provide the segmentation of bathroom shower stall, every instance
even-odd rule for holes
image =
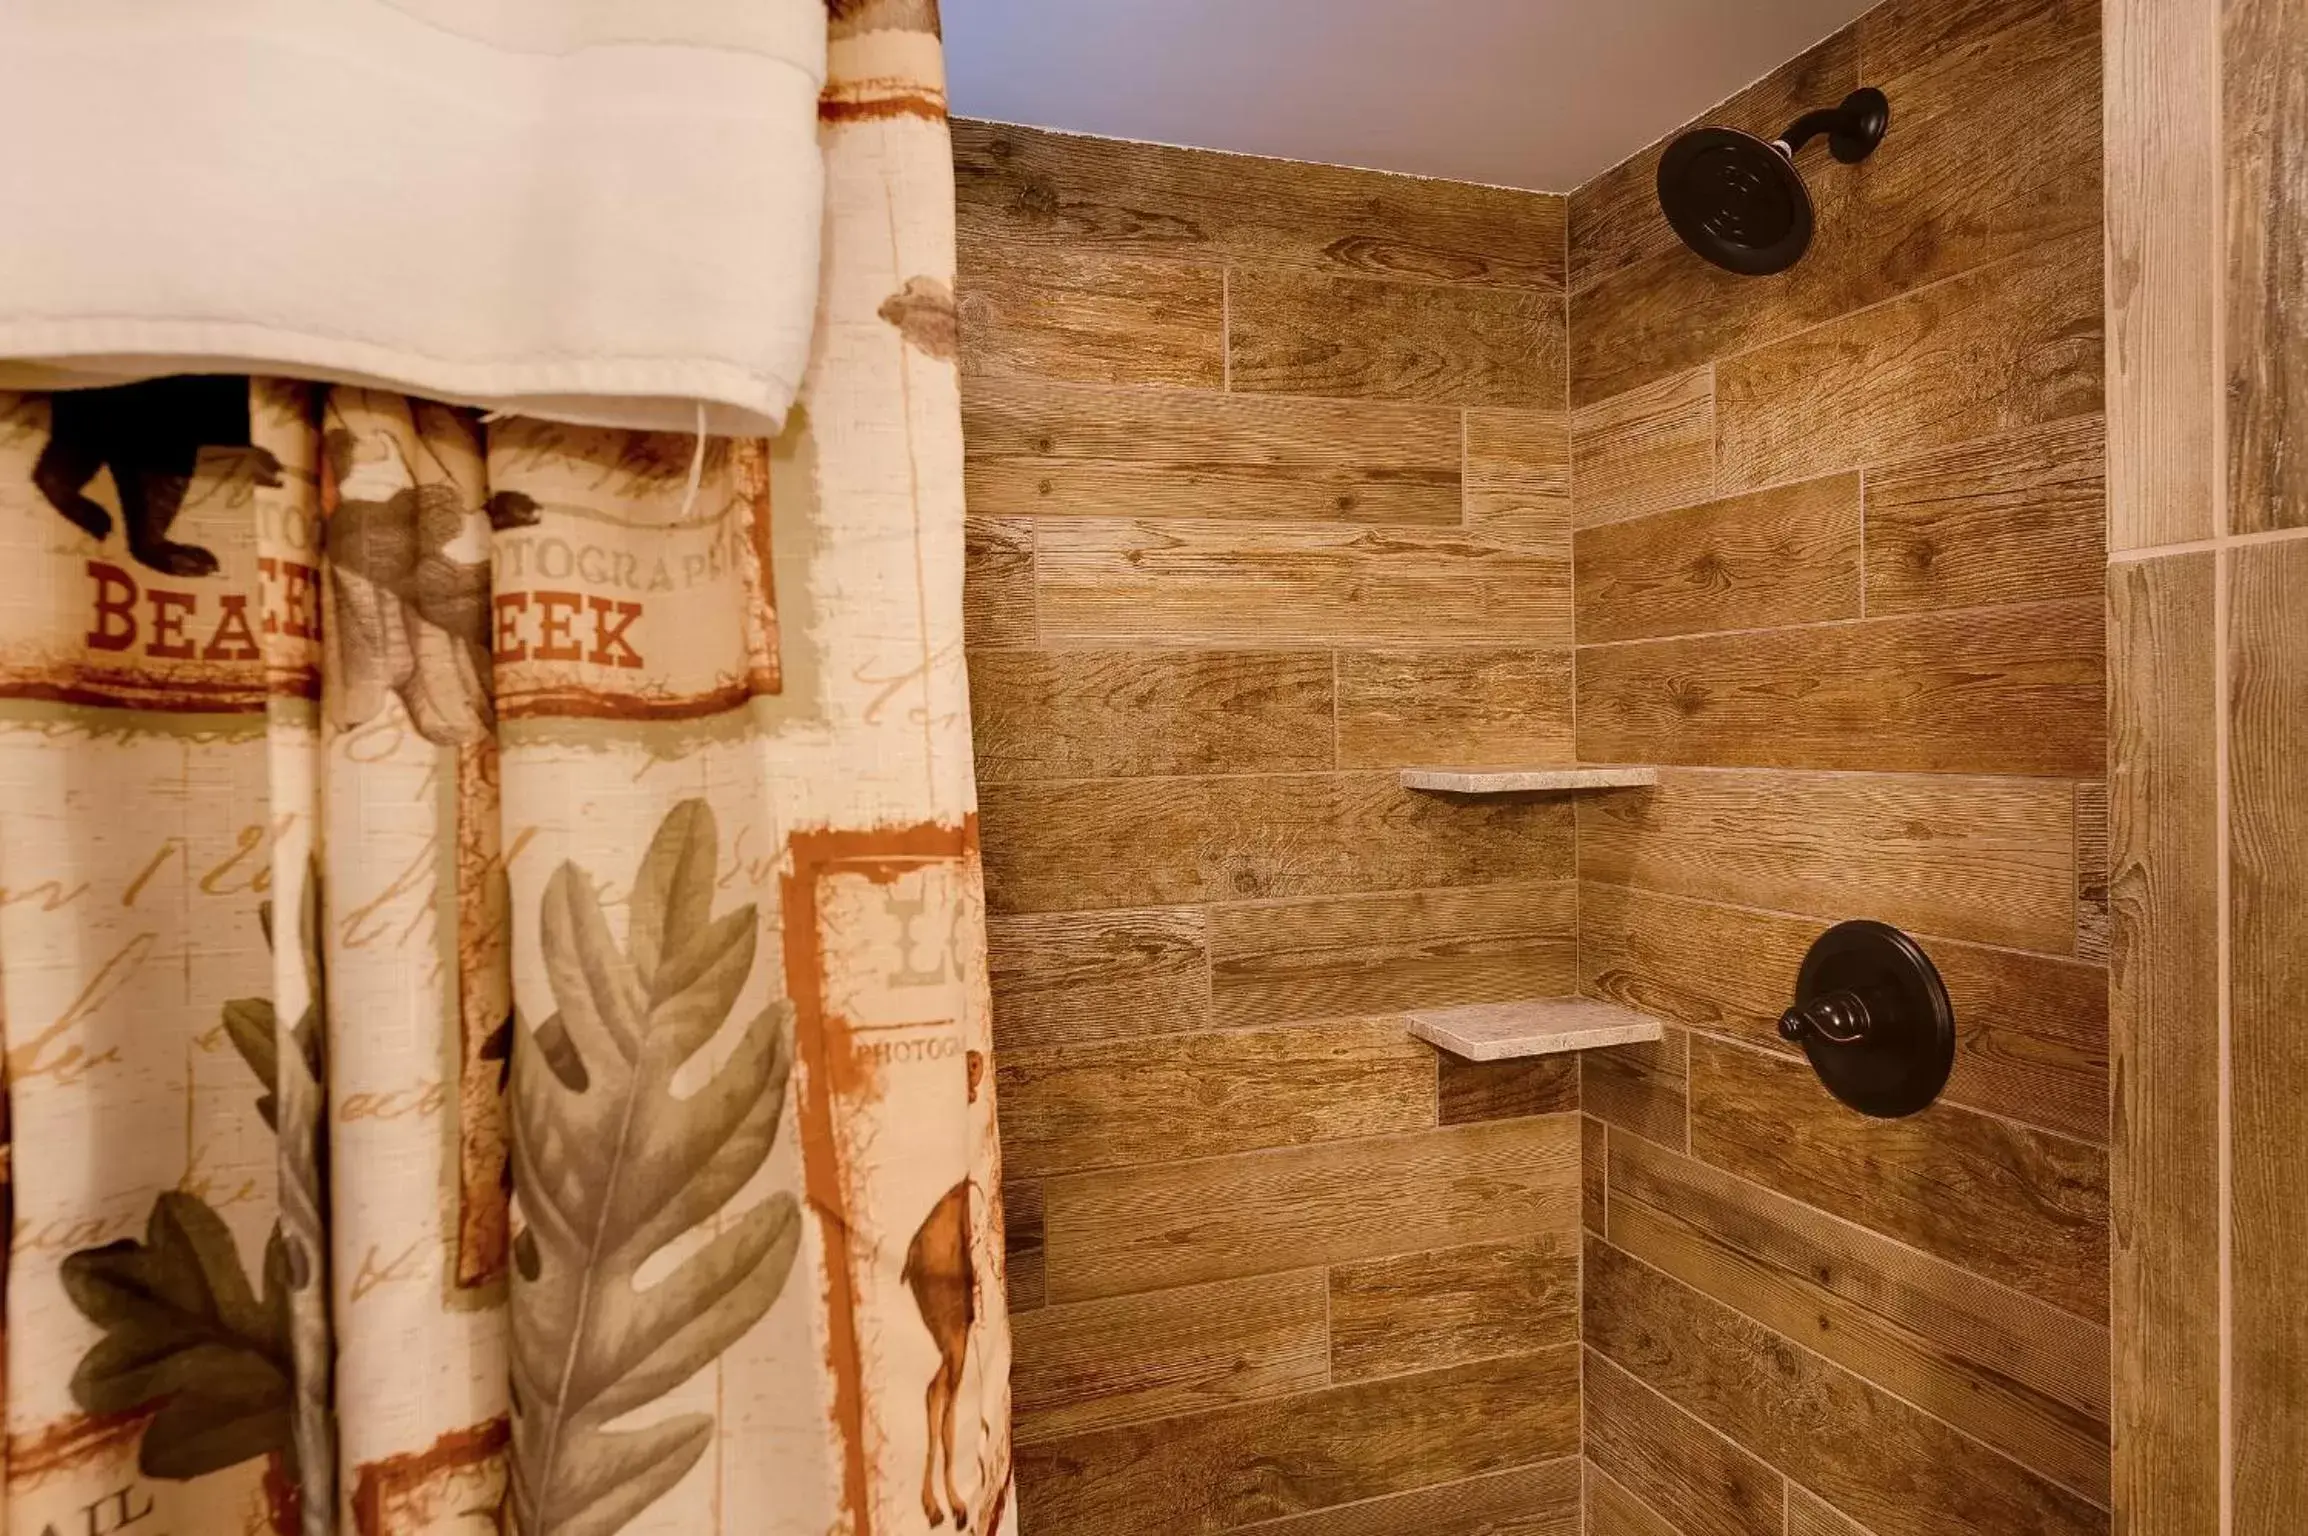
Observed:
[[[987,888],[1020,1522],[1030,1536],[2221,1536],[2294,1531],[2308,1502],[2308,1158],[2297,1130],[2308,1107],[2308,752],[2308,11],[2278,0],[1886,0],[1576,187],[1523,190],[964,117],[955,122],[969,559],[966,634]]]

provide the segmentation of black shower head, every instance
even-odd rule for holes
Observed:
[[[1889,106],[1881,91],[1861,87],[1836,108],[1807,113],[1774,142],[1727,127],[1702,127],[1677,138],[1662,156],[1657,175],[1658,196],[1669,223],[1688,246],[1714,264],[1747,276],[1785,271],[1804,254],[1813,233],[1812,203],[1806,185],[1793,163],[1794,153],[1816,134],[1827,133],[1834,158],[1848,164],[1867,158],[1888,128]]]

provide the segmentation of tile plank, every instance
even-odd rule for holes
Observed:
[[[1018,1446],[1016,1460],[1022,1526],[1037,1531],[1096,1531],[1102,1536],[1211,1536],[1253,1522],[1324,1509],[1576,1454],[1579,1437],[1579,1372],[1576,1346],[1352,1385]]]
[[[1341,167],[1093,137],[957,117],[953,122],[959,223],[965,234],[1064,249],[1233,261],[1454,285],[1558,290],[1563,284],[1565,199],[1559,195]]]
[[[1574,539],[1575,603],[1581,644],[1854,619],[1861,615],[1861,551],[1860,476],[1848,473],[1704,503],[1681,510],[1582,528]]]
[[[1044,1240],[1041,1187],[1038,1183],[1005,1180],[1001,1187],[1005,1248],[1005,1263],[1008,1305],[1014,1313],[1042,1306],[1045,1298],[1044,1273]]]
[[[1015,1437],[1021,1443],[1321,1388],[1327,1384],[1326,1283],[1321,1270],[1307,1270],[1112,1299],[1046,1307],[1014,1320],[1011,1383]]]
[[[2308,29],[2292,0],[2229,0],[2222,11],[2227,220],[2226,334],[2229,531],[2247,533],[2308,526],[2308,225],[2297,147],[2308,140]]]
[[[1326,770],[1334,765],[1333,658],[1325,651],[1129,651],[1093,650],[983,651],[967,658],[978,782]]]
[[[1968,1273],[1667,1152],[1622,1139],[1613,1162],[1608,1238],[1614,1246],[1934,1415],[2104,1508],[2109,1498],[2110,1458],[2107,1404],[2108,1331],[1973,1277]]]
[[[1192,1031],[1208,1027],[1210,1015],[1205,916],[1199,909],[1160,909],[988,916],[987,937],[996,1040],[998,1050],[1046,1048],[1119,1037]]]
[[[964,568],[964,629],[969,648],[1032,645],[1037,639],[1033,525],[1025,519],[990,518],[971,515],[965,519]]]
[[[2221,1506],[2222,1289],[2216,1261],[2221,1221],[2221,1082],[2217,673],[2213,554],[2193,554],[2112,566],[2109,573],[2113,737],[2121,745],[2111,764],[2111,998],[2113,1114],[2120,1133],[2112,1155],[2114,1315],[2122,1321],[2115,1348],[2116,1505],[2143,1528],[2188,1529],[2216,1516]]]
[[[1007,1049],[996,1059],[1004,1168],[1019,1177],[1161,1162],[1415,1130],[1435,1123],[1432,1053],[1391,1018],[1334,1020],[1275,1029],[1144,1035],[1037,1050]]]
[[[2308,1234],[2299,1217],[2308,1195],[2308,1152],[2302,1148],[2301,1106],[2308,1101],[2308,1042],[2301,1033],[2301,1002],[2308,997],[2308,756],[2301,751],[2301,726],[2308,708],[2308,539],[2242,547],[2233,552],[2229,625],[2231,1082],[2233,1161],[2231,1310],[2236,1520],[2240,1529],[2273,1529],[2297,1517],[2308,1458],[2308,1321],[2300,1304],[2300,1279],[2308,1269]]]
[[[1565,328],[1563,302],[1556,295],[1333,277],[1285,268],[1237,267],[1228,272],[1227,388],[1238,392],[1536,410],[1563,409]]]
[[[1678,1536],[1783,1536],[1783,1480],[1775,1470],[1644,1384],[1594,1347],[1599,1337],[1609,1337],[1614,1326],[1598,1317],[1598,1298],[1590,1288],[1585,1303],[1585,1368],[1586,1452],[1596,1469],[1669,1523]],[[1590,1265],[1604,1246],[1591,1240],[1587,1244]]]
[[[1788,1513],[1787,1536],[1873,1536],[1866,1529],[1799,1485],[1791,1483],[1788,1490]]]
[[[1225,384],[1223,269],[1175,262],[1080,256],[1053,250],[1020,250],[997,242],[972,240],[959,247],[957,286],[961,363],[965,379],[1037,379],[1109,384],[1158,384],[1217,389]]]
[[[1118,388],[973,378],[963,392],[967,501],[977,513],[1010,516],[1178,516],[1252,520],[1327,519],[1345,522],[1453,526],[1462,516],[1462,430],[1459,412],[1446,407],[1284,399],[1176,389]]]
[[[2093,231],[1828,323],[1717,364],[1718,487],[1727,492],[1834,471],[1883,458],[2101,411],[2103,404],[2101,246]]]
[[[1554,1114],[1578,1110],[1580,1103],[1580,1076],[1577,1053],[1482,1062],[1465,1060],[1447,1052],[1438,1052],[1438,1122],[1453,1125],[1520,1116]]]
[[[1586,1515],[1585,1536],[1682,1536],[1664,1518],[1589,1461],[1585,1483]]]
[[[1917,1115],[1896,1121],[1873,1121],[1841,1106],[1822,1088],[1807,1063],[1694,1036],[1691,1057],[1691,1155],[1729,1172],[1901,1240],[2091,1321],[2108,1316],[2108,1168],[2105,1150],[1996,1120],[1942,1101]]]
[[[2104,582],[2106,505],[2103,421],[2086,417],[1870,465],[1866,478],[1866,612],[1873,616],[2062,599],[2101,600]]]
[[[2059,953],[2073,943],[2074,860],[2071,791],[2063,782],[1957,777],[1667,770],[1656,788],[1580,796],[1578,858],[1583,879],[1699,899],[1837,919],[1871,917],[1925,933]]]
[[[2021,1468],[1937,1420],[1607,1244],[1588,1242],[1586,1324],[1591,1347],[1672,1401],[1841,1508],[1855,1509],[1881,1536],[1948,1536],[1976,1532],[2027,1532],[2034,1536],[2107,1536],[2108,1513]],[[1822,1425],[1841,1425],[1845,1434],[1818,1434]]]
[[[1710,366],[1670,375],[1610,397],[1580,405],[1571,416],[1571,456],[1574,523],[1581,529],[1707,501],[1714,494],[1716,433],[1714,372]]]
[[[2103,1145],[2109,1140],[2107,974],[2099,966],[1925,936],[1920,938],[1948,988],[1958,1024],[1957,1060],[1944,1096],[1950,1101]],[[1616,886],[1588,885],[1581,894],[1582,989],[1590,996],[1794,1056],[1776,1033],[1776,1020],[1793,996],[1795,978],[1805,952],[1827,922],[1692,901]]]
[[[1572,519],[1570,426],[1566,413],[1559,409],[1540,412],[1471,409],[1464,412],[1464,478],[1466,523],[1477,536],[1526,547],[1557,550],[1567,547]]]
[[[1572,882],[1463,887],[1215,907],[1210,914],[1214,1018],[1224,1026],[1247,1025],[1569,993],[1576,982],[1577,892]]]
[[[1572,754],[1572,650],[1567,646],[1540,649],[1491,647],[1338,652],[1337,659],[1338,704],[1337,737],[1338,766],[1345,768],[1527,764],[1568,761]]]
[[[1333,1380],[1342,1383],[1576,1343],[1579,1335],[1579,1251],[1574,1234],[1550,1234],[1525,1241],[1476,1245],[1337,1265],[1329,1271],[1330,1362]]]
[[[1687,1032],[1669,1027],[1660,1041],[1581,1052],[1581,1109],[1616,1128],[1679,1150],[1686,1146],[1689,1040]]]
[[[1580,1467],[1576,1457],[1564,1457],[1530,1466],[1295,1517],[1239,1528],[1248,1536],[1498,1536],[1580,1536]]]
[[[2109,815],[2108,786],[2103,779],[2076,785],[2077,871],[2077,957],[2106,964],[2110,955],[2111,922],[2109,881]]]
[[[1576,680],[1578,756],[1585,761],[1898,772],[2086,776],[2102,773],[2106,759],[2105,625],[2099,601],[1909,615],[1816,626],[1580,647]]]
[[[1573,810],[1559,798],[1487,797],[1477,805],[1456,805],[1400,786],[1391,773],[987,784],[980,793],[989,906],[996,913],[1131,908],[1284,897],[1346,895],[1464,885],[1551,882],[1570,877]]]
[[[1579,1120],[1579,1224],[1600,1238],[1608,1218],[1611,1181],[1611,1132],[1603,1123],[1592,1115],[1580,1115]]]
[[[1568,550],[1529,550],[1460,531],[1360,528],[1339,524],[1249,525],[1219,521],[1043,520],[1037,531],[1042,635],[1055,644],[1362,646],[1418,643],[1565,646],[1571,642],[1571,590]]]
[[[1050,1250],[1048,1285],[1053,1300],[1075,1300],[1473,1243],[1569,1232],[1578,1221],[1578,1133],[1574,1116],[1561,1115],[1492,1121],[1410,1135],[1333,1143],[1053,1179],[1045,1185],[1045,1221]]]

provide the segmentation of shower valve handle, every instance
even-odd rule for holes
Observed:
[[[1852,1044],[1868,1038],[1873,1025],[1865,1001],[1853,991],[1841,990],[1826,994],[1786,1011],[1779,1020],[1779,1034],[1790,1043],[1800,1043],[1808,1034],[1832,1044]]]

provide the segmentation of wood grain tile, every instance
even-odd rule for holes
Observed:
[[[1119,1037],[1191,1031],[1208,1027],[1210,1012],[1204,913],[1191,909],[1147,910],[988,916],[987,937],[997,1047],[1001,1050],[1046,1048]]]
[[[1567,645],[1572,635],[1568,553],[1524,549],[1459,532],[1362,528],[1324,523],[1253,527],[1220,521],[1121,521],[1070,519],[1041,522],[1038,543],[1042,635],[1057,644],[1269,645],[1513,644]]]
[[[1851,473],[1713,501],[1683,510],[1581,528],[1574,541],[1575,602],[1581,644],[1730,630],[1751,630],[1859,617],[1861,552],[1860,477]]]
[[[967,241],[961,246],[957,282],[961,360],[964,376],[994,379],[1039,379],[1111,384],[1164,384],[1215,389],[1224,386],[1224,274],[1221,268],[1173,262],[1080,256],[1054,250],[1018,249],[993,241]]]
[[[1483,1244],[1338,1265],[1331,1269],[1329,1283],[1331,1379],[1342,1383],[1576,1343],[1579,1335],[1579,1250],[1576,1234],[1558,1233],[1516,1242]]]
[[[1579,1462],[1573,1456],[1348,1506],[1239,1528],[1249,1536],[1401,1536],[1414,1531],[1419,1536],[1580,1536]]]
[[[959,118],[953,123],[959,224],[969,234],[1066,249],[1232,261],[1436,283],[1555,290],[1563,281],[1565,200],[1558,195],[1259,157],[1089,137]]]
[[[981,783],[1050,779],[1326,770],[1334,764],[1333,660],[1326,651],[1230,651],[1002,650],[970,655],[968,665],[977,776]]]
[[[1586,1454],[1599,1471],[1664,1519],[1679,1536],[1781,1536],[1783,1528],[1782,1477],[1768,1466],[1613,1363],[1593,1345],[1617,1326],[1598,1317],[1598,1299],[1590,1288],[1585,1304],[1585,1327],[1589,1343],[1585,1356]],[[1601,1245],[1588,1241],[1589,1263]]]
[[[1576,987],[1576,885],[1558,882],[1463,887],[1215,907],[1211,913],[1213,1016],[1223,1025],[1252,1025],[1569,993]]]
[[[2107,1153],[2097,1148],[1991,1118],[1942,1101],[1912,1118],[1870,1121],[1832,1100],[1805,1062],[1693,1036],[1691,1058],[1691,1154],[1729,1172],[1901,1240],[2095,1322],[2108,1314]]]
[[[1840,919],[1868,916],[1926,933],[2057,953],[2073,943],[2072,795],[2065,782],[1934,777],[1672,770],[1653,789],[1580,796],[1578,857],[1582,878],[1688,897]]]
[[[1574,521],[1578,529],[1696,504],[1712,497],[1715,485],[1715,402],[1713,369],[1704,367],[1670,375],[1610,397],[1581,405],[1571,416],[1571,453]]]
[[[1816,206],[1817,232],[1807,257],[1787,273],[1761,280],[1729,275],[1679,248],[1664,248],[1587,287],[1574,298],[1573,400],[1582,405],[1709,360],[1738,353],[2071,235],[2085,237],[2097,251],[2101,216],[2098,6],[2082,0],[1948,5],[1937,0],[1895,0],[1863,17],[1859,30],[1866,79],[1894,101],[1899,149],[1852,170],[1837,166],[1814,143],[1800,157]],[[2026,158],[1996,154],[1997,145],[2028,142]],[[1729,492],[1758,482],[1740,480],[1719,487]]]
[[[1582,1115],[1582,1226],[1600,1236],[1605,1229],[1607,1217],[1608,1159],[1608,1132],[1604,1122],[1589,1115]]]
[[[1174,389],[1118,388],[973,378],[963,396],[967,503],[979,514],[1297,519],[1454,526],[1462,515],[1460,412],[1445,407],[1283,399]]]
[[[1679,1150],[1686,1146],[1689,1039],[1685,1031],[1669,1027],[1660,1041],[1581,1052],[1581,1109],[1614,1127]]]
[[[1569,1232],[1577,1223],[1578,1131],[1571,1115],[1491,1121],[1411,1135],[1335,1143],[1055,1179],[1045,1185],[1045,1222],[1050,1248],[1048,1283],[1052,1299],[1073,1300],[1474,1243]]]
[[[1321,1270],[1307,1270],[1040,1309],[1014,1321],[1011,1389],[1016,1439],[1022,1443],[1327,1386],[1326,1281]]]
[[[1799,1485],[1790,1483],[1788,1490],[1787,1536],[1873,1536],[1866,1529]]]
[[[1682,1536],[1664,1518],[1589,1461],[1585,1466],[1586,1536]]]
[[[2026,1532],[2049,1536],[2102,1536],[2110,1529],[2106,1512],[2026,1471],[1949,1427],[1607,1244],[1589,1241],[1587,1255],[1589,1345],[1648,1385],[1841,1508],[1853,1509],[1882,1536],[1951,1536],[1960,1532]],[[1867,1426],[1866,1434],[1821,1436],[1813,1425]]]
[[[1541,649],[1484,647],[1424,650],[1342,651],[1337,654],[1338,691],[1337,746],[1339,766],[1348,768],[1550,763],[1569,761],[1572,755],[1571,686],[1573,663],[1569,646]]]
[[[1556,881],[1571,872],[1572,810],[1560,798],[1489,797],[1479,805],[1459,805],[1403,788],[1389,773],[986,785],[980,794],[989,904],[998,913],[1061,911],[1398,891],[1459,885]]]
[[[1034,583],[1034,533],[1032,523],[1023,519],[972,517],[965,520],[964,623],[966,643],[972,648],[1033,644],[1037,638]]]
[[[1682,251],[1681,244],[1660,214],[1656,185],[1658,165],[1666,146],[1683,131],[1679,128],[1586,182],[1568,197],[1571,287],[1581,289],[1644,258]],[[1805,112],[1820,104],[1837,102],[1861,83],[1856,28],[1846,28],[1787,62],[1685,125],[1714,124],[1738,128],[1770,140]]]
[[[2308,28],[2290,0],[2233,0],[2222,9],[2227,220],[2226,317],[2229,531],[2252,532],[2308,526],[2308,194],[2301,183],[2298,146],[2308,139]]]
[[[2087,417],[1896,459],[1868,468],[1866,498],[1866,612],[1872,616],[2061,599],[2100,601],[2104,584],[2106,499],[2103,422]]]
[[[2100,248],[2097,231],[1897,299],[1716,365],[1719,489],[1729,492],[2102,410],[2103,397]]]
[[[1217,1155],[1414,1130],[1435,1124],[1432,1052],[1392,1018],[1333,1020],[1278,1029],[1139,1036],[1039,1050],[1007,1049],[997,1060],[1004,1168],[1020,1177]]]
[[[1957,1057],[1946,1099],[2098,1144],[2108,1140],[2108,1013],[2106,972],[2094,965],[1925,936],[1921,939],[1949,990],[1959,1029]],[[1703,903],[1615,886],[1588,885],[1581,894],[1582,991],[1607,1001],[1793,1055],[1776,1035],[1776,1019],[1791,1000],[1802,956],[1827,922]]]
[[[1577,1350],[1566,1348],[1346,1386],[1018,1447],[1016,1461],[1022,1526],[1041,1532],[1097,1531],[1102,1536],[1210,1536],[1251,1522],[1337,1506],[1575,1454],[1579,1436]]]
[[[2109,883],[2109,811],[2107,782],[2101,780],[2077,784],[2075,807],[2077,834],[2077,957],[2104,964],[2109,960],[2112,922]]]
[[[2301,1275],[2308,1270],[2308,1237],[2299,1216],[2308,1192],[2308,1159],[2301,1137],[2301,1106],[2308,1103],[2308,1044],[2300,1030],[2301,1001],[2308,996],[2308,758],[2301,752],[2301,722],[2308,717],[2308,539],[2238,548],[2232,554],[2229,626],[2231,1084],[2233,1159],[2231,1308],[2236,1522],[2242,1529],[2273,1529],[2296,1517],[2308,1458],[2308,1322],[2299,1303]]]
[[[1782,630],[1751,631],[1579,648],[1576,707],[1578,756],[1585,761],[1906,772],[2097,776],[2106,764],[2105,629],[2100,602],[2086,601],[1915,615]]]
[[[1236,267],[1228,275],[1228,388],[1238,392],[1539,410],[1564,406],[1564,310],[1559,295],[1340,278],[1282,268]]]
[[[2109,575],[2112,698],[2111,835],[2113,1117],[2113,1309],[2119,1320],[2114,1357],[2115,1503],[2139,1529],[2197,1529],[2220,1510],[2221,1287],[2216,1262],[2221,1216],[2221,1124],[2218,752],[2214,555],[2198,554],[2112,566]]]
[[[1044,1271],[1044,1240],[1041,1187],[1037,1182],[1005,1181],[1001,1189],[1003,1210],[1008,1307],[1015,1313],[1042,1306],[1045,1298]]]
[[[1576,1053],[1478,1063],[1438,1051],[1438,1120],[1445,1126],[1520,1116],[1554,1114],[1578,1110],[1580,1102],[1580,1075]]]
[[[1541,412],[1473,409],[1464,412],[1464,466],[1465,518],[1470,530],[1484,539],[1552,551],[1567,549],[1572,517],[1569,421],[1560,408]]]
[[[1670,1153],[1623,1138],[1613,1158],[1609,1239],[1614,1246],[1934,1415],[2104,1508],[2109,1498],[2108,1332],[1956,1268]]]

